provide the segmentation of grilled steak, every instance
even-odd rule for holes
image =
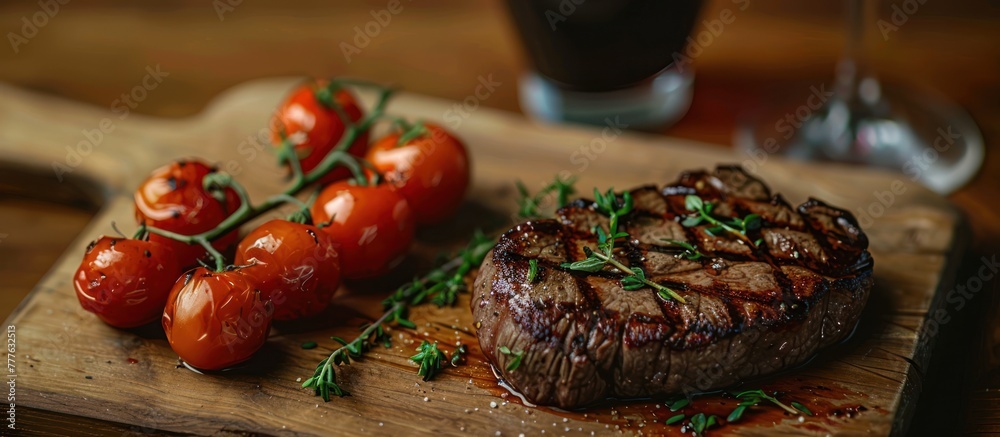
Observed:
[[[568,270],[559,265],[587,258],[583,247],[596,248],[595,225],[607,228],[608,220],[591,201],[579,200],[557,211],[557,219],[524,222],[506,232],[486,259],[475,281],[471,305],[483,352],[505,379],[533,403],[571,408],[610,398],[646,397],[709,390],[802,363],[822,347],[835,343],[852,331],[867,300],[872,283],[873,264],[866,237],[851,214],[813,198],[794,209],[779,195],[772,195],[766,185],[735,167],[720,167],[714,172],[689,172],[660,190],[650,185],[631,190],[635,209],[621,219],[619,227],[630,235],[616,244],[615,258],[630,267],[641,266],[647,278],[677,292],[686,303],[662,298],[650,287],[629,291],[622,288],[622,272],[609,265],[595,273]],[[742,218],[754,212],[764,218],[762,227],[743,238],[728,232],[710,232],[705,224],[686,228],[680,221],[694,213],[684,207],[687,194],[695,194],[714,205],[713,216]],[[677,240],[693,244],[704,257],[693,261],[675,244],[664,240]],[[538,263],[533,281],[528,280],[531,259]],[[519,354],[522,363],[507,371]]]

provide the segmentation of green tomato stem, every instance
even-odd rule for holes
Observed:
[[[402,146],[410,141],[415,139],[427,133],[427,130],[422,121],[418,121],[407,129],[404,130],[400,136],[397,141],[397,146]]]
[[[215,262],[215,271],[220,272],[224,271],[226,265],[226,261],[223,255],[212,246],[211,242],[205,239],[199,239],[198,243],[202,245],[206,250],[213,258]]]
[[[307,186],[317,181],[339,164],[348,167],[360,184],[368,185],[357,159],[345,152],[362,132],[366,131],[380,118],[393,92],[391,88],[379,87],[379,94],[375,105],[369,114],[360,123],[347,125],[344,133],[336,147],[326,156],[318,166],[307,174],[303,174],[289,142],[283,141],[281,147],[292,167],[294,178],[289,187],[281,193],[270,197],[259,205],[253,206],[245,188],[232,178],[224,185],[233,188],[241,200],[241,206],[213,229],[195,235],[185,235],[151,227],[145,229],[150,232],[189,244],[201,244],[215,239],[236,229],[243,224],[287,202]],[[375,87],[375,85],[369,82],[348,80],[335,82]]]
[[[148,235],[148,231],[146,226],[145,223],[141,223],[139,227],[135,233],[133,235],[132,239],[144,240],[147,235]]]
[[[224,270],[226,265],[224,256],[212,246],[210,240],[199,236],[187,236],[153,227],[147,227],[146,230],[150,233],[155,234],[190,244],[197,244],[203,246],[208,253],[212,256],[216,264],[215,271],[220,272]]]
[[[294,146],[282,131],[282,141],[280,145],[279,158],[279,164],[287,162],[291,168],[292,174],[293,185],[299,183],[304,177],[303,170],[294,150]]]
[[[277,200],[281,200],[285,202],[297,205],[300,209],[307,210],[310,208],[310,205],[295,197],[290,195],[283,194],[279,194],[274,196]]]

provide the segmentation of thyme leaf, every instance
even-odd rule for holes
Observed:
[[[515,371],[521,364],[524,355],[524,351],[520,351],[514,352],[506,346],[501,346],[497,349],[501,354],[505,355],[511,358],[511,359],[505,369],[510,372]]]
[[[665,241],[672,246],[680,247],[680,248],[684,249],[680,255],[690,260],[696,260],[707,257],[699,251],[697,247],[687,242],[678,240],[670,239],[661,239],[661,241]]]
[[[685,197],[685,208],[696,214],[684,218],[681,223],[685,227],[692,227],[706,223],[712,225],[706,228],[706,232],[713,236],[717,236],[724,232],[728,232],[752,247],[757,247],[762,240],[751,241],[747,233],[758,231],[763,226],[763,218],[757,214],[749,214],[742,218],[721,218],[713,215],[714,203],[704,201],[698,195],[690,194]]]
[[[527,278],[528,283],[534,283],[537,276],[538,270],[538,263],[537,259],[530,259],[529,262],[529,269],[528,273]]]
[[[702,435],[709,428],[718,424],[718,420],[716,415],[707,416],[703,413],[698,413],[690,418],[690,425],[697,435]]]
[[[422,376],[424,381],[430,381],[442,367],[441,361],[447,359],[446,355],[437,346],[437,342],[431,343],[424,339],[420,345],[416,350],[419,352],[408,359],[419,364],[418,375]]]
[[[675,412],[685,407],[690,404],[691,400],[685,397],[673,402],[669,406],[670,412]]]

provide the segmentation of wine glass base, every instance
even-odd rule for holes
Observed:
[[[523,110],[534,118],[550,122],[570,122],[597,125],[614,125],[635,129],[657,129],[665,127],[679,120],[689,108],[692,97],[693,74],[690,69],[678,69],[672,65],[653,77],[631,87],[603,92],[590,92],[568,89],[535,72],[528,72],[520,78],[520,101]]]
[[[919,182],[941,194],[950,193],[970,180],[983,163],[984,147],[980,131],[968,114],[954,104],[913,90],[890,88],[880,90],[880,97],[873,105],[848,102],[835,96],[826,99],[815,91],[798,106],[790,105],[760,111],[745,119],[736,130],[734,141],[738,149],[755,161],[766,160],[766,155],[775,154],[801,160],[853,163],[901,171],[906,178]]]

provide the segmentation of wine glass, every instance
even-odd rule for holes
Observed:
[[[845,162],[900,170],[909,178],[943,194],[950,193],[970,180],[982,164],[984,152],[982,136],[976,124],[962,108],[929,92],[890,86],[879,81],[863,61],[864,24],[877,23],[871,19],[878,1],[848,0],[848,15],[849,31],[846,53],[838,64],[832,94],[821,107],[815,109],[803,104],[790,111],[791,107],[767,108],[745,118],[735,132],[735,146],[754,157],[767,152],[804,160]]]

